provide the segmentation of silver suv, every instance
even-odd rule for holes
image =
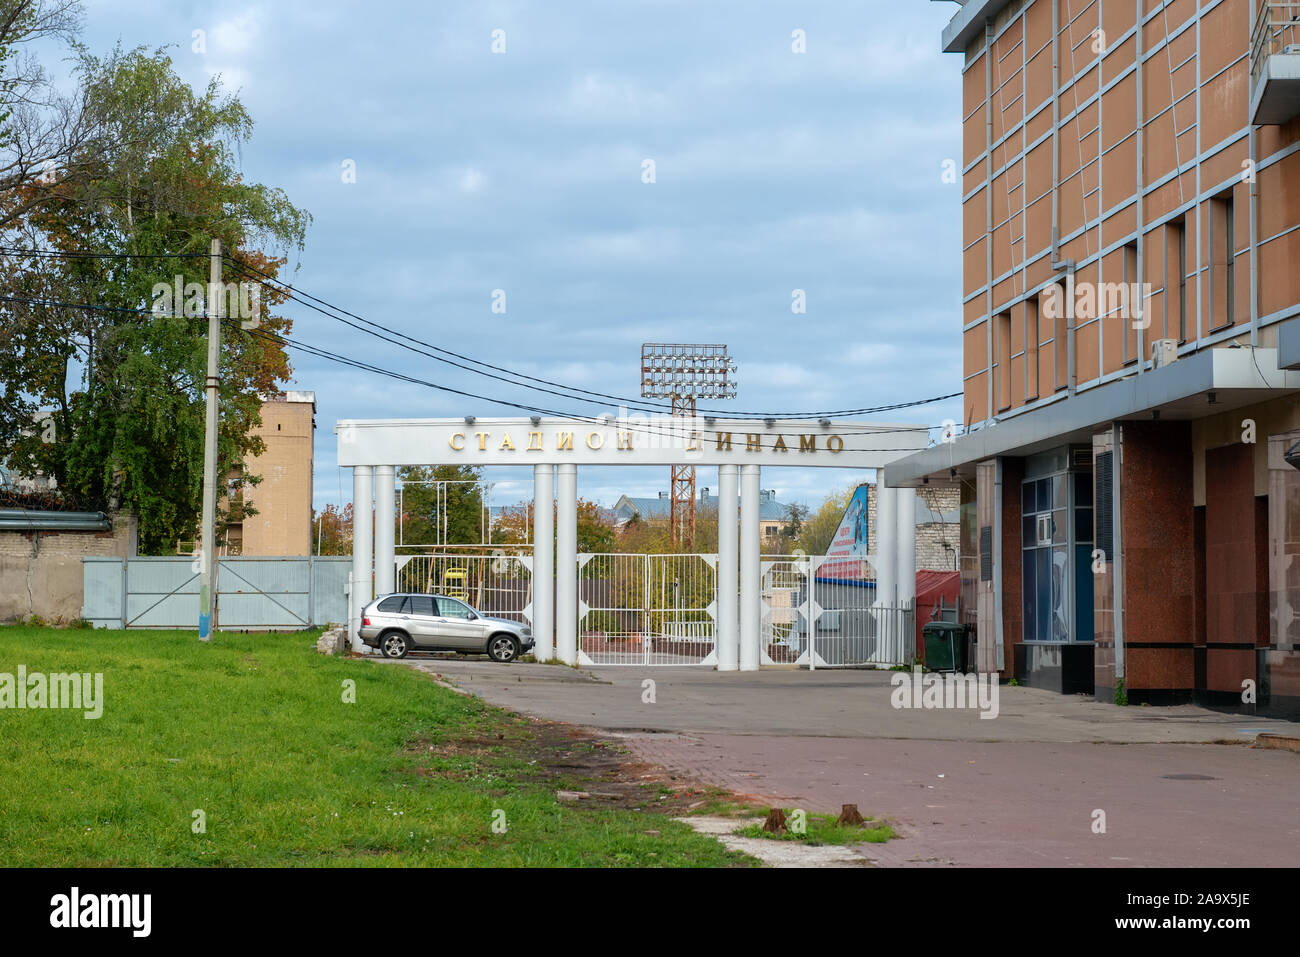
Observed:
[[[508,662],[534,647],[530,626],[511,620],[484,616],[459,599],[439,595],[399,593],[381,596],[363,609],[360,637],[366,645],[379,650],[388,658],[403,658],[410,650],[433,651],[452,651],[469,654],[486,654],[497,662]]]

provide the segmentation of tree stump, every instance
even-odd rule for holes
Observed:
[[[844,826],[861,826],[865,824],[864,820],[858,809],[856,804],[844,804],[840,815],[837,821],[838,824]]]
[[[778,834],[786,832],[786,815],[784,810],[780,808],[773,808],[769,810],[765,823],[763,826],[764,831]]]

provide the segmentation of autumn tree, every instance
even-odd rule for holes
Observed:
[[[313,514],[317,541],[316,554],[324,556],[346,556],[352,554],[353,514],[353,504],[349,503],[341,509],[330,503],[320,512]]]
[[[101,509],[125,509],[138,514],[141,551],[165,554],[180,539],[192,539],[201,507],[207,324],[174,301],[159,309],[159,289],[207,284],[209,242],[216,237],[230,253],[223,265],[223,281],[257,283],[259,312],[224,324],[220,374],[218,473],[256,482],[243,466],[264,448],[255,432],[262,399],[290,376],[289,360],[276,336],[291,325],[272,311],[287,295],[259,274],[277,275],[291,250],[301,251],[310,218],[277,189],[244,181],[237,162],[238,147],[251,136],[252,120],[236,97],[223,94],[215,78],[201,93],[182,82],[164,52],[118,48],[102,59],[80,49],[75,71],[87,121],[100,133],[94,150],[74,155],[76,174],[60,172],[52,184],[26,184],[17,191],[26,215],[8,234],[45,253],[7,258],[5,283],[21,302],[2,304],[0,315],[12,338],[0,355],[0,458],[53,475],[68,493]],[[53,440],[26,427],[40,408],[53,408]]]

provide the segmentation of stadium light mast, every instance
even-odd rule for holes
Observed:
[[[696,399],[732,399],[736,397],[735,363],[728,355],[726,344],[694,344],[644,343],[642,347],[641,374],[641,394],[643,398],[670,398],[673,417],[688,419],[696,417]],[[695,469],[693,465],[674,465],[671,470],[670,489],[670,528],[674,545],[694,548],[696,526]]]

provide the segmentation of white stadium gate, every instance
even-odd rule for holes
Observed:
[[[536,657],[576,665],[706,665],[722,671],[753,670],[765,664],[802,664],[812,668],[904,664],[912,660],[915,592],[913,503],[916,489],[879,487],[875,517],[879,530],[872,576],[833,577],[823,557],[761,555],[760,470],[775,467],[828,467],[875,470],[929,444],[928,426],[848,422],[677,417],[606,417],[596,418],[340,420],[337,425],[339,465],[353,468],[354,520],[348,627],[355,651],[365,651],[359,640],[360,611],[375,595],[399,591],[441,592],[464,598],[485,614],[530,622],[537,640]],[[717,467],[718,554],[579,554],[577,547],[577,468],[586,465]],[[479,467],[532,466],[537,514],[555,513],[556,521],[536,524],[533,544],[522,548],[438,549],[428,554],[397,554],[395,468],[449,464]]]

